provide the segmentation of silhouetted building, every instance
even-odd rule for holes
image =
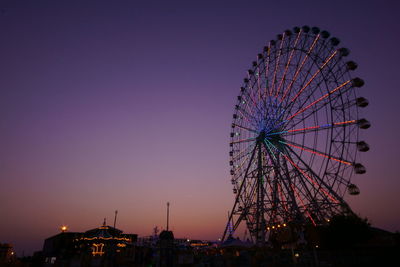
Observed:
[[[13,246],[10,244],[4,244],[0,243],[0,265],[2,264],[11,262],[15,257],[15,254],[13,250]]]
[[[163,266],[167,267],[172,266],[174,266],[175,247],[174,246],[174,236],[172,231],[165,230],[160,233],[159,238],[158,244],[159,250],[159,266],[163,267]]]
[[[67,266],[73,265],[76,266],[102,266],[106,263],[114,262],[118,260],[120,254],[128,254],[133,245],[137,240],[137,234],[123,234],[123,231],[107,225],[104,220],[104,224],[97,228],[89,230],[83,233],[71,232],[62,232],[45,240],[43,250],[43,254],[46,265]]]
[[[45,263],[51,264],[55,264],[57,260],[59,262],[61,261],[68,260],[79,252],[79,245],[77,241],[83,237],[83,233],[69,232],[61,232],[61,233],[46,239],[44,243],[43,250],[43,255],[45,259]]]

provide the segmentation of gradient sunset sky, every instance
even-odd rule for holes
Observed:
[[[119,210],[117,227],[127,233],[150,235],[154,226],[165,227],[165,209],[167,200],[171,203],[171,225],[176,237],[218,239],[221,235],[234,199],[230,182],[228,159],[230,126],[236,97],[247,69],[267,42],[286,29],[304,25],[317,26],[339,38],[342,46],[349,48],[351,52],[348,58],[358,63],[359,67],[355,74],[366,81],[359,94],[370,100],[370,106],[361,114],[372,122],[372,128],[362,132],[361,138],[370,144],[372,150],[361,155],[360,162],[367,167],[367,174],[353,177],[362,192],[359,196],[346,198],[355,212],[370,219],[373,225],[391,231],[400,230],[399,132],[400,98],[399,48],[400,36],[399,1],[126,1],[18,1],[4,0],[0,4],[0,243],[12,243],[19,255],[41,250],[44,239],[58,233],[60,225],[65,224],[73,231],[84,231],[99,226],[105,216],[111,225],[115,210]]]

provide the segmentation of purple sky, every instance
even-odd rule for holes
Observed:
[[[361,155],[361,161],[367,168],[367,174],[354,178],[361,191],[360,196],[347,199],[356,212],[369,218],[375,226],[392,231],[400,230],[398,150],[400,82],[398,45],[400,40],[398,17],[399,4],[395,1],[256,1],[8,1],[0,2],[0,241],[13,243],[19,255],[42,249],[43,239],[58,233],[60,224],[67,224],[71,231],[83,231],[99,226],[105,216],[112,225],[114,210],[119,209],[118,227],[127,233],[150,234],[154,226],[165,227],[165,202],[171,201],[171,224],[176,236],[207,239],[220,238],[234,199],[230,182],[228,160],[230,123],[236,96],[246,71],[266,43],[287,28],[305,25],[318,26],[341,39],[341,45],[352,50],[349,58],[360,64],[356,74],[367,81],[360,94],[370,100],[370,105],[362,114],[372,122],[371,129],[362,132],[362,138],[370,144],[371,151]]]

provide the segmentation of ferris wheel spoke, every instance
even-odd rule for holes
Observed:
[[[257,79],[257,90],[256,95],[257,93],[259,102],[263,102],[264,106],[266,105],[265,99],[266,95],[265,96],[264,91],[263,87],[264,87],[261,83],[260,79],[261,77],[262,69],[260,68],[261,64],[260,62],[258,65],[257,63],[257,71],[255,75],[256,75]],[[261,62],[263,63],[264,67],[266,67],[265,64],[265,59],[262,57],[261,56],[262,60]],[[261,59],[260,58],[259,55],[257,60]],[[267,85],[268,84],[265,84],[265,88]]]
[[[239,165],[238,164],[236,168],[237,168],[239,172],[238,175],[241,177],[248,178],[249,172],[252,168],[254,164],[252,157],[243,157]],[[255,148],[256,150],[257,145],[256,145],[252,148],[252,152],[251,152],[252,154]],[[248,167],[246,168],[241,168],[246,165]],[[243,178],[242,182],[243,181],[246,180]]]
[[[309,186],[307,186],[306,182],[303,178],[304,176],[296,169],[294,169],[295,171],[298,175],[297,179],[298,181],[297,185],[296,185],[300,191],[301,187],[300,187],[301,185],[304,191],[305,192],[302,192],[304,199],[305,199],[310,203],[312,203],[318,193],[318,191],[313,185],[312,187],[314,190],[314,192],[311,192]],[[288,168],[286,160],[283,165],[284,165],[284,170],[286,171],[287,175],[290,175],[289,169]],[[295,186],[294,183],[291,183],[290,185],[291,187]],[[311,186],[311,184],[309,181],[308,182]]]
[[[305,211],[307,215],[310,219],[314,226],[316,226],[316,224],[310,213],[307,208],[307,207],[303,201],[301,197],[294,186],[293,185],[292,183],[292,188],[294,192],[300,201],[302,205],[302,206]]]
[[[275,61],[275,65],[273,77],[271,87],[271,95],[275,94],[274,93],[276,78],[276,73],[277,75],[278,68],[280,61],[280,56],[281,58],[283,44],[285,40],[285,33],[283,33],[281,43],[280,41],[280,45],[278,53],[277,60]],[[276,95],[277,97],[277,94]]]
[[[280,124],[276,124],[279,120],[280,122],[285,114],[285,110],[280,107],[282,106],[275,106],[271,104],[269,105],[275,108],[274,109],[274,110],[268,112],[268,114],[273,114],[272,118],[268,120],[267,124],[267,128],[270,128],[275,125],[276,127],[280,126]],[[275,105],[277,104],[276,102]]]
[[[268,82],[269,80],[267,74],[268,76],[269,71],[269,67],[271,59],[271,43],[269,43],[269,46],[267,48],[267,57],[265,61],[267,62],[267,64],[265,70],[265,88],[265,95],[266,97],[271,96],[269,93],[269,87]]]
[[[294,102],[299,96],[312,82],[315,78],[325,67],[331,60],[334,56],[338,54],[338,50],[335,50],[324,62],[322,66],[318,68],[318,69],[312,76],[309,80],[301,89],[291,100],[291,102]]]
[[[236,141],[232,141],[231,144],[236,144],[241,143],[248,142],[256,140],[256,138],[251,138],[247,139],[244,139]]]
[[[272,159],[276,160],[276,157],[272,150],[272,147],[274,147],[268,140],[264,140],[264,145],[266,148],[272,162]]]
[[[252,152],[246,151],[242,151],[242,153],[241,153],[236,157],[232,158],[232,160],[240,164],[234,165],[235,169],[240,170],[241,170],[241,169],[248,158],[246,157]]]
[[[342,80],[345,73],[346,72],[340,72],[341,67],[339,66],[338,68],[337,64],[339,63],[339,60],[336,60],[330,67],[328,71],[330,71],[329,72],[328,76],[332,78],[336,81]],[[306,100],[302,101],[300,105],[298,105],[298,109],[302,109],[309,99],[311,95],[315,94],[317,91],[319,87],[319,85],[318,85],[314,87],[314,88],[305,99]],[[290,106],[290,111],[296,102],[295,101],[300,94],[297,94],[295,98],[294,98],[289,102]],[[325,77],[320,77],[322,78],[321,82],[329,78]],[[337,70],[335,73],[332,71],[335,67]],[[335,50],[334,54],[336,53],[337,55],[338,50]],[[330,101],[331,105],[334,101]],[[333,57],[332,58],[328,58],[329,60],[330,61]],[[318,71],[320,70],[316,70],[320,73],[322,73]],[[339,72],[339,76],[338,74],[337,72]],[[324,67],[326,66],[325,64]],[[316,75],[314,78],[315,79]]]
[[[258,64],[257,69],[257,74],[256,72],[257,80],[257,90],[258,100],[261,101],[263,100],[261,93],[261,87],[259,74],[260,72],[260,68]]]
[[[290,91],[300,72],[308,58],[315,46],[320,37],[319,33],[315,38],[311,46],[307,52],[302,62],[295,72],[294,76],[289,84],[289,85],[284,92],[283,96],[282,97],[282,102],[283,100],[287,95]]]
[[[326,101],[321,104],[322,105],[316,106],[308,113],[303,113],[302,117],[296,121],[295,122],[293,121],[285,120],[287,126],[290,123],[288,122],[292,122],[294,123],[290,126],[293,128],[302,123],[306,120],[311,116],[317,114],[321,109],[325,107],[331,102],[328,101]],[[347,124],[347,122],[356,122],[356,120],[349,120],[344,123],[345,124]],[[343,126],[345,126],[344,124]]]
[[[329,123],[321,125],[321,127],[317,127],[313,130],[318,131],[326,129],[335,128],[345,127],[357,124],[357,120],[349,120],[340,122],[333,123]],[[294,128],[299,125],[303,123],[313,115],[318,114],[317,112],[322,109],[322,108],[328,104],[328,102],[323,105],[318,107],[318,109],[313,112],[311,112],[307,114],[303,114],[303,116],[299,119],[295,121],[292,121],[292,123],[289,128]],[[286,121],[286,126],[290,123]],[[335,117],[340,119],[340,116]],[[311,131],[313,131],[312,128]],[[305,131],[308,132],[310,131]]]
[[[345,160],[342,160],[338,158],[328,155],[315,149],[310,148],[303,145],[300,145],[292,142],[286,141],[287,142],[281,141],[279,141],[280,143],[308,152],[316,155],[324,157],[328,159],[331,159],[340,163],[342,163],[348,165],[353,165],[352,163]]]
[[[290,157],[281,151],[275,146],[271,143],[270,143],[275,149],[278,152],[296,169],[306,178],[307,178],[310,183],[317,189],[322,191],[325,195],[327,197],[336,203],[340,203],[335,198],[331,196],[331,194],[322,187],[322,184],[325,188],[329,188],[328,187],[321,179],[319,184],[313,179],[303,170],[296,164],[293,161]],[[293,150],[288,147],[292,153],[298,157],[301,162],[305,165],[307,169],[313,173],[311,169]]]
[[[310,173],[310,174],[318,180],[321,186],[325,187],[320,189],[327,195],[327,197],[330,199],[335,203],[338,204],[344,203],[340,196],[339,196],[335,193],[336,192],[328,189],[331,188],[331,187],[326,184],[319,176],[315,174],[311,167],[306,164],[302,158],[289,147],[289,149],[292,153],[292,154],[296,156],[296,157]],[[325,190],[329,190],[331,192],[329,192]],[[308,176],[308,177],[312,178],[309,176]]]
[[[254,123],[258,120],[256,118],[249,114],[244,110],[242,109],[238,109],[238,111],[242,116],[242,117],[247,123],[253,127],[257,127],[256,126]],[[251,118],[251,122],[250,120]]]
[[[301,92],[300,92],[294,97],[292,99],[289,103],[290,105],[290,110],[294,107],[297,102],[297,108],[299,110],[303,109],[303,108],[311,98],[311,96],[318,93],[318,90],[322,90],[324,88],[320,87],[320,83],[321,84],[329,78],[327,77],[333,77],[338,81],[342,79],[342,75],[340,75],[340,77],[336,76],[335,78],[335,75],[332,70],[332,69],[336,67],[336,65],[339,61],[337,60],[336,62],[332,63],[332,66],[327,70],[328,74],[324,75],[321,71],[317,70],[319,74],[323,75],[321,76],[316,75],[316,76],[312,78],[316,80],[316,84],[313,89],[311,89],[308,95],[303,98],[305,99],[300,99]],[[329,98],[332,98],[331,93],[327,93],[329,94]],[[330,101],[331,105],[334,101]],[[317,81],[316,78],[320,78]],[[342,92],[344,90],[342,90],[338,92]],[[340,94],[335,97],[342,95]]]
[[[234,157],[232,157],[232,161],[236,161],[242,159],[240,158],[247,157],[249,154],[250,156],[251,150],[252,150],[254,145],[256,144],[254,143],[252,144],[250,144],[247,148],[242,150]]]
[[[318,99],[313,102],[300,110],[294,114],[292,115],[287,119],[288,121],[292,119],[298,115],[302,113],[306,110],[323,100],[329,96],[345,86],[351,82],[351,80],[347,80],[347,81],[343,83],[339,86],[322,96]]]
[[[338,127],[344,127],[344,126],[356,124],[358,122],[355,120],[349,120],[349,121],[330,123],[332,124],[327,124],[321,125],[311,126],[303,128],[294,129],[277,132],[273,132],[269,133],[266,135],[267,137],[277,135],[287,136],[292,135],[310,133],[318,131],[327,130]]]
[[[278,96],[280,91],[280,90],[282,86],[283,82],[286,77],[287,72],[292,59],[295,51],[296,51],[295,49],[300,38],[300,36],[302,32],[302,30],[301,29],[297,35],[295,42],[292,49],[285,67],[285,69],[278,87],[277,94]],[[282,100],[281,101],[282,103]]]
[[[253,107],[252,108],[258,109],[256,100],[253,97],[251,92],[254,91],[251,89],[253,89],[252,87],[248,87],[247,90],[244,90],[244,94],[246,94],[248,98],[249,99],[250,99],[253,105]],[[254,109],[250,109],[252,110]]]
[[[301,109],[306,103],[314,94],[318,94],[318,89],[320,89],[320,84],[325,83],[327,79],[335,76],[334,72],[332,71],[337,65],[339,58],[335,56],[338,54],[338,50],[335,50],[323,59],[318,57],[317,55],[319,52],[318,50],[314,55],[314,62],[309,65],[308,69],[304,70],[303,72],[308,74],[304,78],[303,82],[298,85],[299,89],[297,93],[291,100],[287,96],[285,103],[285,108],[288,110],[288,114],[291,114],[291,110],[296,106],[297,109]],[[302,94],[307,88],[311,88],[306,96],[305,95],[305,100],[296,101]],[[308,81],[306,79],[313,71],[314,73]],[[321,67],[316,63],[320,61],[323,62]],[[314,88],[309,86],[314,82]],[[328,68],[325,75],[323,70]],[[323,49],[323,44],[319,49]],[[332,60],[336,58],[338,60]]]
[[[251,95],[252,94],[246,91],[248,90],[244,90],[244,94],[245,92],[246,94],[253,104],[253,107],[249,109],[249,111],[253,111],[253,110],[255,111],[256,109],[257,113],[261,113],[263,112],[259,109],[259,108],[256,102]],[[250,106],[248,105],[247,105],[248,107]],[[247,101],[246,102],[247,104]]]
[[[296,199],[295,195],[294,195],[292,190],[288,189],[292,184],[290,180],[291,179],[285,179],[282,175],[280,171],[281,170],[286,173],[285,177],[289,178],[290,177],[289,172],[286,165],[286,169],[279,165],[276,156],[274,156],[274,154],[271,150],[267,148],[269,154],[270,152],[270,158],[274,167],[274,171],[276,175],[277,175],[279,179],[284,185],[288,194],[288,196],[290,196],[292,200],[291,202],[292,208],[294,208],[297,210],[299,210]],[[267,143],[264,143],[264,147],[268,147]],[[285,184],[287,180],[288,184]]]
[[[257,133],[258,135],[258,132],[254,129],[249,128],[235,123],[233,123],[234,127],[236,127],[246,130],[250,132]]]
[[[246,157],[247,158],[242,158],[242,160],[238,162],[240,163],[236,165],[235,164],[235,169],[238,170],[238,175],[241,176],[242,176],[242,175],[244,172],[246,170],[241,168],[248,162],[248,158]],[[244,180],[243,178],[242,183]]]
[[[322,187],[322,183],[319,183],[317,182],[309,175],[303,170],[286,155],[283,153],[282,152],[283,157],[296,169],[306,178],[312,183],[317,190],[321,190],[325,195],[327,197],[333,201],[334,203],[338,203],[338,200],[333,197],[327,190]],[[298,155],[294,153],[296,156]]]

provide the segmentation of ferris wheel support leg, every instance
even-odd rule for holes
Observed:
[[[257,147],[257,145],[256,145],[253,150],[252,153],[248,166],[245,173],[243,181],[237,193],[237,195],[235,201],[235,202],[229,216],[227,225],[226,225],[221,241],[224,241],[226,237],[227,231],[228,233],[229,224],[232,220],[233,222],[233,214],[235,213],[236,205],[238,204],[241,193],[245,184],[245,179],[247,178],[249,170],[253,161]],[[244,214],[241,214],[241,215],[236,223],[234,224],[233,231],[234,232],[237,228],[241,221],[243,216],[242,215]]]
[[[265,244],[266,230],[265,232],[266,226],[264,214],[264,192],[263,177],[263,173],[261,147],[262,146],[261,142],[259,142],[257,147],[258,149],[258,155],[257,178],[257,203],[256,208],[257,206],[256,215],[256,244],[259,246],[264,246]]]

